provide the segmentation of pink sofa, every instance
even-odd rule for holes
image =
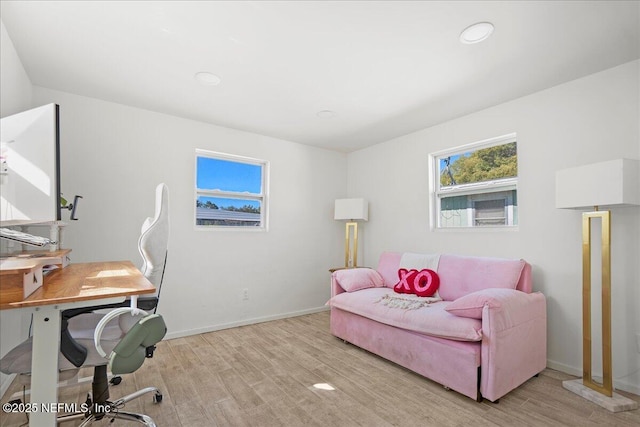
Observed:
[[[386,252],[381,255],[377,269],[360,269],[338,270],[332,274],[332,288],[330,330],[333,335],[396,363],[471,398],[481,401],[483,397],[494,402],[544,369],[546,365],[546,299],[541,293],[532,293],[531,266],[522,260],[441,255],[436,256],[434,268],[440,280],[439,293],[440,301],[427,303],[422,301],[431,301],[393,292],[393,287],[398,281],[398,270],[407,255],[418,255]],[[403,301],[417,299],[420,308],[402,306]],[[387,304],[391,299],[402,304]]]

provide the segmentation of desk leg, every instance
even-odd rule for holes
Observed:
[[[36,405],[38,410],[30,415],[29,427],[38,427],[55,426],[57,413],[53,411],[43,411],[47,406],[58,402],[57,396],[59,341],[60,336],[61,314],[57,306],[43,306],[36,309],[33,313],[33,339],[31,393],[31,403]]]

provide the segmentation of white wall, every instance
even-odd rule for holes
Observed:
[[[548,366],[581,376],[581,221],[579,212],[555,209],[555,172],[561,169],[616,158],[640,158],[639,61],[630,63],[352,153],[348,157],[348,195],[369,199],[370,217],[362,236],[366,265],[376,265],[378,256],[384,250],[449,253],[524,258],[533,265],[534,287],[548,297]],[[517,231],[433,231],[429,229],[428,153],[506,134],[517,132],[519,163],[519,226]],[[637,268],[640,255],[640,207],[613,209],[612,246],[613,289],[612,293],[614,378],[617,387],[640,394],[640,355],[636,350],[636,334],[640,332],[640,275]],[[593,359],[600,360],[599,352]]]
[[[169,186],[171,231],[168,263],[159,308],[169,327],[168,337],[172,337],[322,309],[329,296],[329,275],[327,270],[340,261],[340,225],[332,219],[333,199],[344,196],[346,177],[346,155],[267,137],[47,89],[34,86],[34,100],[36,104],[56,103],[60,104],[61,130],[61,180],[63,193],[68,200],[75,194],[83,195],[77,213],[79,221],[71,222],[65,232],[65,246],[73,249],[72,262],[128,259],[140,266],[137,244],[141,224],[145,218],[153,215],[155,186],[162,181]],[[195,148],[211,150],[263,159],[270,161],[270,223],[268,232],[244,231],[195,231],[194,226]],[[249,288],[249,301],[241,301],[241,288]]]
[[[0,20],[0,55],[1,61],[0,86],[0,117],[4,117],[31,108],[32,85],[30,80],[24,69],[4,24]]]
[[[31,108],[32,85],[16,52],[13,44],[3,24],[0,20],[0,118]],[[26,325],[29,317],[16,310],[1,310],[0,315],[0,357],[2,357],[16,345],[24,339],[26,332]],[[0,396],[10,384],[12,377],[0,373]]]

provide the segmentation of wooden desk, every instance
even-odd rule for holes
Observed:
[[[70,264],[66,267],[52,272],[45,277],[43,286],[22,301],[0,304],[0,309],[23,309],[33,312],[33,339],[31,383],[31,402],[35,404],[49,404],[57,402],[58,358],[52,355],[59,355],[61,312],[67,309],[122,302],[128,296],[154,293],[156,289],[131,262],[127,261]],[[39,411],[30,415],[29,426],[55,426],[57,413]]]
[[[43,286],[39,288],[24,300],[11,303],[4,302],[0,304],[0,309],[36,307],[56,304],[86,302],[83,306],[89,306],[97,302],[92,300],[117,297],[123,301],[127,296],[154,293],[155,288],[130,261],[115,261],[113,262],[103,262],[70,264],[66,267],[51,272],[45,276]]]

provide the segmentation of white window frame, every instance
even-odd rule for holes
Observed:
[[[429,187],[431,199],[430,220],[430,230],[464,230],[517,229],[518,225],[513,223],[514,219],[513,207],[507,209],[507,224],[492,226],[474,226],[475,214],[469,212],[467,226],[449,227],[442,226],[440,222],[441,216],[441,202],[444,197],[483,195],[490,199],[490,193],[515,190],[517,195],[518,189],[518,177],[506,178],[476,183],[471,183],[448,186],[444,188],[440,188],[440,169],[439,162],[441,158],[465,153],[471,151],[517,142],[516,133],[504,135],[429,154],[429,174],[430,178]]]
[[[196,149],[194,159],[194,188],[195,188],[193,205],[194,207],[194,225],[197,230],[219,230],[268,231],[269,171],[269,161],[248,157],[200,149]],[[261,192],[257,194],[246,192],[227,191],[216,189],[201,189],[197,187],[198,167],[197,163],[199,157],[205,157],[215,159],[261,166],[262,175],[261,178]],[[245,200],[255,200],[260,202],[260,226],[209,225],[197,225],[197,201],[199,196],[210,197],[214,197]]]

